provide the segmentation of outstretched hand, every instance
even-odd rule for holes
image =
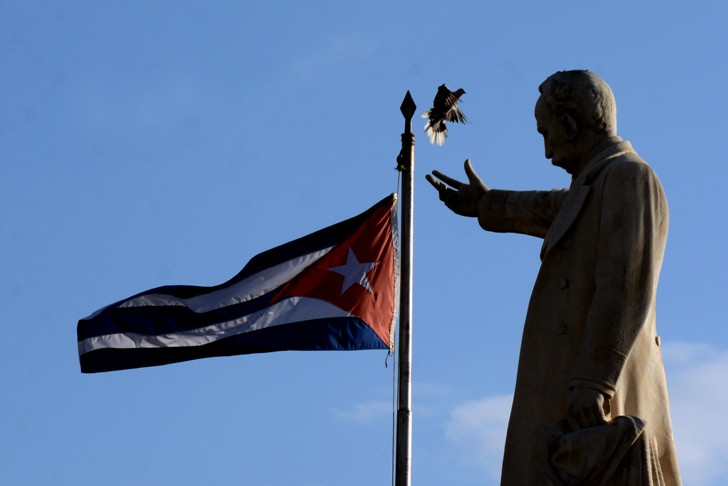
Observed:
[[[438,192],[440,200],[444,202],[447,207],[457,214],[464,216],[474,217],[477,216],[478,206],[482,197],[489,189],[475,172],[468,158],[463,165],[468,179],[468,183],[461,182],[447,176],[436,170],[431,174],[427,174],[426,178]]]

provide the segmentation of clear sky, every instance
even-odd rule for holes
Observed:
[[[421,113],[429,107],[439,84],[466,89],[461,107],[473,123],[452,127],[444,147],[431,146],[416,119],[413,411],[413,485],[496,485],[526,306],[539,264],[540,241],[526,236],[489,234],[444,208],[423,176],[434,168],[460,178],[466,157],[491,187],[515,189],[548,189],[568,186],[569,176],[546,161],[532,112],[539,83],[556,70],[586,68],[602,75],[612,87],[619,107],[619,131],[654,168],[664,185],[671,208],[671,229],[658,296],[658,329],[662,337],[677,446],[686,485],[723,486],[728,478],[728,335],[725,305],[728,114],[728,5],[724,2],[595,2],[269,1],[0,1],[0,298],[3,338],[0,342],[0,483],[12,485],[382,485],[391,481],[393,360],[383,352],[290,352],[203,360],[161,367],[91,375],[79,372],[75,333],[77,320],[110,302],[164,284],[214,285],[229,279],[255,254],[361,212],[397,188],[396,162],[403,122],[398,106],[409,89]]]

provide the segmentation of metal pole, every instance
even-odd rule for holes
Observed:
[[[402,150],[398,159],[398,168],[402,173],[401,224],[401,265],[399,330],[398,347],[398,400],[396,442],[395,486],[411,486],[412,419],[411,404],[411,374],[412,352],[411,342],[412,310],[413,212],[414,136],[412,132],[412,119],[416,106],[408,90],[400,108],[405,119],[404,132],[402,136]]]

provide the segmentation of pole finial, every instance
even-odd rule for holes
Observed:
[[[416,105],[411,95],[409,89],[406,94],[400,107],[400,110],[404,117],[407,121],[411,120],[414,114],[416,109]]]
[[[416,106],[409,90],[408,90],[399,109],[405,118],[404,125],[404,132],[402,135],[402,148],[397,158],[397,163],[396,170],[402,172],[409,169],[413,166],[414,135],[412,132],[412,118],[416,110]]]

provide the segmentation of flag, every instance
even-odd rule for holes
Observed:
[[[361,214],[257,255],[233,278],[218,286],[164,286],[143,292],[105,307],[78,322],[77,333],[81,372],[90,373],[153,366],[209,357],[291,350],[331,350],[392,349],[394,328],[398,308],[399,256],[396,211],[396,195],[392,194]]]

